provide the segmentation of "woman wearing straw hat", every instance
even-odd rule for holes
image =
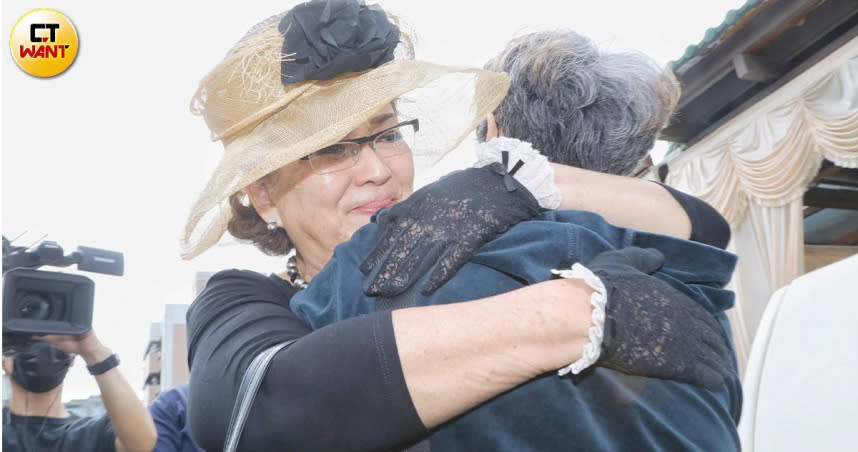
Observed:
[[[592,323],[591,288],[571,278],[542,282],[509,293],[467,303],[383,312],[345,320],[314,331],[289,309],[289,299],[326,264],[336,246],[369,220],[373,212],[407,198],[412,191],[413,155],[437,155],[453,148],[504,97],[508,79],[502,74],[411,61],[409,44],[381,9],[351,1],[313,2],[300,5],[253,28],[201,83],[193,105],[225,148],[224,157],[192,212],[185,235],[185,257],[191,258],[214,244],[226,230],[274,255],[297,251],[283,274],[267,276],[233,269],[215,275],[189,311],[190,419],[194,439],[205,449],[221,449],[241,378],[254,357],[274,344],[301,338],[273,358],[239,444],[246,450],[385,450],[405,447],[419,440],[432,428],[523,382],[582,357]],[[445,191],[464,183],[478,186],[456,205],[476,205],[481,222],[463,233],[478,244],[540,211],[533,193],[553,184],[545,176],[531,189],[524,188],[499,165],[460,172],[444,181]],[[615,253],[593,263],[603,281],[645,278],[660,265],[659,256],[633,251]],[[712,325],[695,323],[679,323],[672,334],[691,347],[701,342]],[[641,309],[640,303],[617,295],[607,305],[620,332],[634,319],[622,315],[626,305]],[[649,332],[630,331],[602,349],[634,342],[648,344],[656,340]],[[692,304],[685,296],[666,291],[664,311]],[[644,372],[651,364],[642,361],[612,363],[633,372]],[[413,272],[423,271],[422,259],[415,255]]]

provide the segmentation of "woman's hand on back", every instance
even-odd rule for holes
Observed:
[[[430,276],[421,288],[422,294],[429,295],[451,278],[479,247],[519,222],[532,218],[540,212],[540,206],[530,192],[510,175],[501,163],[494,163],[481,168],[470,168],[452,173],[433,183],[422,188],[388,211],[379,213],[375,220],[379,226],[379,239],[376,246],[361,266],[361,271],[368,276],[364,284],[364,292],[371,296],[393,297],[404,292],[431,269]]]
[[[733,359],[729,351],[723,329],[718,321],[709,311],[686,295],[665,282],[651,275],[663,265],[664,257],[658,250],[629,247],[620,250],[603,252],[587,263],[586,267],[602,280],[607,293],[607,301],[601,357],[596,364],[627,373],[674,380],[713,390],[719,389],[734,370]]]

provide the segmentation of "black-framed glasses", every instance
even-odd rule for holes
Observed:
[[[367,142],[380,158],[385,158],[410,152],[416,135],[419,130],[419,122],[417,118],[412,120],[404,121],[369,136],[339,142],[319,150],[301,158],[303,160],[308,160],[314,173],[319,174],[324,174],[350,168],[356,164],[362,145]]]

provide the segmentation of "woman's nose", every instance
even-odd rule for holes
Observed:
[[[358,156],[358,160],[355,166],[356,178],[356,182],[360,185],[367,183],[382,184],[388,180],[392,174],[390,167],[380,158],[372,147],[370,142],[362,143]]]

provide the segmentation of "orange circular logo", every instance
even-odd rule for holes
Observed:
[[[32,76],[44,78],[56,76],[67,70],[72,64],[77,56],[79,41],[77,32],[73,24],[64,14],[52,9],[35,9],[22,16],[13,26],[10,38],[10,46],[13,58],[21,69]]]

